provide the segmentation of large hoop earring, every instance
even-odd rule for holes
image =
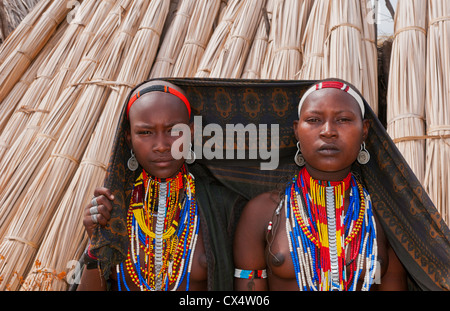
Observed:
[[[368,163],[370,159],[370,154],[367,150],[365,144],[365,142],[364,141],[361,145],[361,148],[359,153],[357,157],[357,162],[362,165],[364,165]]]
[[[131,151],[131,156],[128,161],[127,164],[128,167],[130,171],[136,171],[139,166],[139,164],[137,160],[133,151],[132,149]]]
[[[294,157],[294,162],[299,166],[303,166],[307,163],[306,162],[302,154],[301,153],[299,142],[297,142],[297,151],[295,156]]]
[[[192,143],[190,143],[190,148],[188,157],[185,160],[186,164],[192,164],[194,163],[196,159],[196,155],[194,151],[192,149]]]

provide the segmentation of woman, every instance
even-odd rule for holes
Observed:
[[[189,124],[192,131],[190,103],[180,88],[168,82],[155,80],[143,83],[132,91],[124,108],[121,125],[118,131],[105,185],[96,189],[92,200],[85,208],[84,226],[91,241],[84,257],[86,265],[78,290],[193,290],[232,289],[231,231],[229,221],[234,209],[245,203],[241,198],[223,187],[209,176],[205,171],[195,165],[188,167],[186,163],[192,164],[196,156],[191,149],[185,163],[185,158],[178,159],[172,155],[172,146],[176,140],[183,138],[177,126]]]
[[[397,257],[390,247],[373,213],[370,198],[362,183],[352,172],[352,166],[356,159],[363,166],[370,158],[364,144],[369,131],[369,122],[364,119],[364,104],[361,95],[346,83],[338,80],[326,80],[314,85],[303,96],[298,107],[299,120],[294,122],[294,129],[298,150],[294,160],[300,169],[281,194],[275,191],[261,194],[250,201],[242,213],[236,232],[234,246],[235,276],[235,289],[243,290],[405,290],[407,286],[405,272]]]

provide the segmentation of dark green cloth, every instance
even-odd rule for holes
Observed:
[[[208,268],[208,290],[233,290],[234,267],[232,253],[232,242],[234,230],[237,224],[238,216],[247,202],[245,198],[225,187],[212,176],[205,167],[197,164],[189,167],[190,172],[194,175],[196,186],[196,195],[200,213],[201,224],[201,228],[203,232],[203,240],[205,248]]]
[[[423,188],[369,106],[365,102],[366,110],[366,118],[370,121],[371,127],[366,144],[371,156],[370,162],[363,166],[354,164],[354,170],[361,178],[372,198],[373,206],[389,241],[411,278],[423,290],[450,290],[450,231]],[[297,105],[302,95],[315,81],[282,81],[184,78],[170,78],[165,79],[185,89],[195,115],[201,115],[203,126],[213,123],[225,128],[227,124],[269,124],[277,124],[279,128],[279,167],[275,170],[260,170],[260,159],[226,160],[213,160],[199,159],[195,161],[210,172],[214,178],[231,190],[249,199],[262,192],[277,189],[282,189],[297,168],[293,163],[296,146],[292,125],[297,118]],[[94,235],[93,242],[97,247],[96,254],[101,255],[105,262],[122,260],[127,244],[124,218],[126,210],[116,202],[114,218],[110,227],[106,230],[100,230]],[[126,168],[126,160],[129,156],[129,150],[122,140],[121,145],[116,144],[107,177],[105,185],[111,188],[120,189],[130,182],[129,172]],[[213,253],[220,251],[220,240],[212,237],[210,242],[214,244]],[[247,152],[255,145],[247,140],[246,148]],[[119,202],[128,202],[123,194],[117,194],[122,197]],[[221,276],[215,275],[215,282],[221,282]],[[227,211],[228,215],[232,215],[232,207],[228,206]],[[224,225],[231,216],[223,217]],[[120,148],[121,157],[117,157],[117,152]],[[215,228],[215,223],[208,226]],[[209,138],[204,138],[201,144]],[[212,195],[210,201],[215,201]]]

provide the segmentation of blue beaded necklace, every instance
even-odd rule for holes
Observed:
[[[300,173],[285,190],[286,228],[291,256],[294,266],[298,286],[300,290],[356,290],[359,278],[364,275],[362,290],[369,290],[374,281],[376,270],[377,249],[375,223],[370,197],[367,192],[352,175],[348,210],[345,214],[343,209],[344,199],[336,196],[337,190],[328,183],[323,183],[323,193],[312,193],[305,181],[305,168]],[[340,241],[336,232],[340,232],[340,229],[345,232]],[[323,206],[316,204],[314,198],[320,197]],[[312,221],[320,216],[323,223]],[[337,208],[336,202],[341,202],[341,208]],[[347,256],[350,257],[347,263]]]
[[[195,248],[199,231],[199,217],[197,204],[195,198],[195,190],[194,179],[190,174],[183,177],[186,182],[184,200],[180,206],[178,222],[174,234],[175,238],[171,238],[172,243],[163,243],[163,250],[167,255],[170,251],[170,258],[168,263],[164,263],[162,267],[164,274],[155,275],[153,284],[150,284],[144,275],[147,271],[141,267],[141,263],[140,248],[155,251],[158,237],[163,235],[163,232],[152,234],[153,238],[148,235],[148,227],[143,230],[142,225],[136,218],[133,209],[140,208],[147,205],[149,208],[153,205],[148,203],[142,204],[140,200],[145,183],[141,175],[136,182],[133,188],[132,201],[130,204],[128,223],[131,243],[126,264],[126,269],[124,269],[124,263],[117,265],[117,279],[119,292],[124,287],[128,292],[130,289],[125,280],[125,270],[127,270],[135,284],[142,290],[169,290],[169,285],[174,285],[172,290],[176,290],[186,277],[186,290],[189,290],[189,284],[193,255]],[[166,209],[162,204],[168,204],[168,199],[163,199],[160,203],[157,212],[162,214],[164,217]],[[167,193],[171,193],[170,191],[171,183],[167,183]],[[158,254],[154,254],[153,256],[156,267]],[[171,271],[172,266],[178,266],[177,271]],[[166,220],[164,227],[168,226]],[[146,263],[152,258],[148,257]],[[167,248],[171,246],[171,251]]]

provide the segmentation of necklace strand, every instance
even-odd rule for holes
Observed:
[[[127,223],[130,245],[126,261],[116,267],[119,290],[123,289],[130,290],[125,280],[124,266],[133,283],[143,291],[154,290],[176,290],[186,277],[186,290],[189,290],[189,280],[195,247],[199,230],[199,222],[198,211],[195,196],[195,186],[193,176],[183,171],[174,178],[163,182],[148,177],[144,170],[134,184],[127,219]],[[183,201],[179,203],[181,191],[183,195]],[[145,257],[141,260],[141,252]]]
[[[362,290],[369,290],[376,274],[376,268],[377,248],[374,216],[372,212],[370,197],[356,179],[349,174],[344,181],[337,183],[325,183],[317,181],[311,178],[305,169],[302,169],[290,186],[286,188],[285,198],[286,218],[286,231],[289,242],[289,247],[295,270],[297,282],[300,290],[355,290],[360,277],[364,272],[364,279]],[[344,211],[345,191],[350,187],[349,206],[347,212]]]

